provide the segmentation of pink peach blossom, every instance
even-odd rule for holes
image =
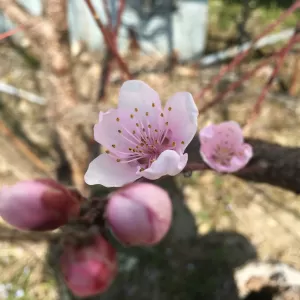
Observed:
[[[99,184],[109,187],[119,187],[143,177],[154,180],[166,175],[174,176],[183,170],[187,162],[188,156],[184,151],[196,133],[198,110],[190,93],[184,92],[177,93],[170,98],[163,109],[158,94],[144,82],[137,80],[130,80],[123,84],[120,91],[118,108],[110,110],[104,113],[100,111],[99,121],[94,128],[94,139],[106,148],[106,152],[91,162],[85,175],[85,182],[90,185]]]
[[[85,297],[92,296],[96,294],[104,292],[109,287],[116,275],[118,267],[115,249],[101,236],[99,235],[90,244],[79,246],[66,246],[61,257],[60,262],[61,270],[66,284],[74,294],[80,297]]]
[[[200,152],[204,161],[213,169],[219,172],[226,172],[228,173],[237,171],[244,167],[249,161],[253,155],[252,147],[248,144],[244,143],[243,134],[239,124],[233,121],[229,121],[216,125],[211,125],[204,128],[200,131],[200,141],[201,143]]]
[[[69,219],[79,215],[79,204],[78,200],[73,193],[60,184],[53,180],[34,180],[30,181],[22,181],[12,186],[4,186],[0,191],[0,216],[9,224],[19,229],[40,231],[45,230],[50,230],[55,229],[67,223]]]
[[[152,245],[158,243],[166,234],[170,228],[172,217],[172,206],[171,201],[166,191],[155,185],[147,183],[133,183],[113,193],[108,202],[106,210],[106,215],[107,221],[114,235],[123,243],[127,245]]]

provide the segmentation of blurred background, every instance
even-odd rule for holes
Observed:
[[[243,124],[246,137],[280,146],[284,149],[300,148],[300,38],[292,40],[299,29],[300,1],[278,0],[129,0],[125,1],[43,0],[0,0],[0,32],[5,33],[18,27],[19,31],[0,41],[0,187],[22,180],[40,177],[52,177],[67,185],[73,185],[87,195],[101,195],[109,193],[108,189],[95,187],[91,190],[83,184],[83,175],[89,161],[102,150],[92,140],[92,127],[97,121],[99,111],[116,106],[121,83],[128,78],[141,79],[158,91],[163,102],[176,91],[188,91],[192,93],[200,110],[199,127],[231,119]],[[174,220],[172,228],[164,242],[153,248],[124,248],[118,244],[120,267],[118,278],[106,293],[89,299],[179,299],[229,300],[234,299],[279,300],[300,299],[300,220],[299,188],[289,188],[289,184],[273,184],[271,179],[247,180],[247,176],[221,175],[211,171],[200,171],[161,180],[156,182],[170,192],[174,206]],[[0,299],[50,299],[76,299],[63,284],[58,268],[59,242],[49,233],[31,233],[19,232],[9,227],[0,219]],[[242,61],[229,70],[228,65],[260,35],[264,35]],[[283,157],[280,174],[273,175],[290,178]],[[102,23],[96,23],[87,2],[94,8]],[[266,31],[273,22],[279,23]],[[216,78],[220,71],[225,74]]]

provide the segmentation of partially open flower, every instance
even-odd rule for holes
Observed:
[[[117,265],[116,250],[100,235],[95,238],[93,242],[87,245],[79,246],[68,246],[65,248],[60,261],[61,269],[66,283],[70,290],[76,295],[80,297],[85,297],[92,296],[96,294],[104,292],[109,287],[116,275],[118,267]]]
[[[85,182],[90,185],[99,184],[109,187],[119,187],[142,177],[154,180],[166,175],[174,176],[182,171],[187,162],[188,156],[184,152],[186,148],[196,133],[198,110],[190,93],[184,92],[175,93],[168,101],[164,109],[161,106],[161,102],[158,94],[144,82],[137,80],[131,80],[124,83],[120,91],[118,109],[112,109],[104,113],[100,112],[99,121],[94,128],[94,139],[106,148],[106,152],[91,162],[85,176]]]
[[[201,144],[200,149],[200,153],[204,161],[212,168],[219,172],[235,172],[244,167],[249,161],[253,155],[252,147],[248,144],[244,143],[243,134],[239,124],[233,121],[228,121],[215,125],[211,125],[200,130],[200,140]]]
[[[53,230],[67,223],[69,219],[78,216],[79,212],[79,204],[78,200],[73,193],[63,186],[53,180],[34,180],[30,181],[22,181],[12,186],[4,186],[0,191],[0,216],[9,224],[19,229],[40,231],[45,230]]]
[[[171,201],[166,191],[155,185],[147,183],[134,183],[118,190],[109,199],[106,210],[106,217],[112,231],[117,238],[123,243],[127,245],[152,245],[158,243],[166,234],[170,228],[172,217],[172,206]]]

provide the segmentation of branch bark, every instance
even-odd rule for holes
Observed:
[[[286,189],[300,195],[300,148],[294,147],[287,147],[269,142],[256,139],[246,139],[247,143],[251,144],[254,151],[254,156],[247,166],[239,172],[233,174],[233,175],[246,180],[255,182],[266,183]],[[199,152],[200,144],[198,137],[195,137],[191,144],[189,146],[187,150],[189,154],[189,161],[192,165],[195,171],[195,166],[199,165],[199,169],[210,169],[205,164],[201,157]],[[186,171],[190,170],[187,166]]]
[[[88,151],[87,146],[80,134],[80,125],[74,125],[70,126],[63,121],[63,116],[78,104],[78,100],[72,73],[71,59],[68,36],[67,11],[67,0],[46,0],[45,12],[46,18],[30,15],[23,7],[16,3],[16,0],[0,0],[0,8],[13,22],[23,26],[25,33],[31,41],[35,48],[39,50],[42,68],[44,72],[44,90],[45,96],[48,102],[48,112],[49,122],[55,129],[62,147],[72,171],[72,183],[83,192],[85,186],[83,179],[84,174],[88,161]],[[50,121],[55,118],[55,122]]]

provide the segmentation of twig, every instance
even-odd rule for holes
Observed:
[[[0,134],[7,137],[17,149],[26,156],[27,159],[33,163],[33,165],[43,172],[48,175],[50,175],[49,170],[49,169],[40,159],[40,158],[33,153],[28,146],[15,135],[10,128],[8,128],[4,122],[0,120]]]
[[[283,63],[286,56],[295,43],[300,40],[299,38],[300,36],[296,33],[295,33],[286,46],[282,48],[278,55],[278,57],[275,68],[274,68],[272,73],[266,84],[263,89],[254,106],[253,110],[249,119],[246,126],[251,124],[257,117],[261,109],[262,104],[270,88],[280,69]]]
[[[128,79],[131,79],[132,77],[127,64],[122,58],[119,53],[114,42],[112,38],[112,36],[105,27],[101,20],[98,16],[96,11],[93,6],[90,0],[85,0],[86,3],[95,21],[102,33],[105,41],[107,45],[111,51],[113,53],[114,57],[118,63],[120,68],[126,75]]]
[[[23,98],[33,103],[41,105],[45,105],[46,104],[46,100],[44,98],[28,92],[21,89],[19,89],[11,85],[1,82],[0,83],[0,92],[6,93],[20,98]]]
[[[0,35],[0,40],[1,40],[13,35],[18,32],[24,29],[23,28],[22,26],[18,26],[18,27],[12,29],[8,31],[1,34]]]
[[[112,30],[113,27],[112,22],[112,18],[109,8],[108,1],[106,0],[101,1],[103,2],[104,9],[107,19],[108,23],[107,28],[108,26],[109,30]]]
[[[229,72],[244,59],[259,40],[270,32],[277,26],[282,22],[292,13],[297,9],[300,8],[300,0],[297,0],[293,5],[279,16],[279,18],[272,23],[257,37],[251,43],[249,48],[242,52],[238,55],[225,67],[220,70],[220,71],[205,88],[203,88],[201,92],[196,95],[195,98],[196,101],[200,99],[222,79],[225,74]]]
[[[201,108],[199,109],[199,113],[203,113],[204,112],[208,109],[215,105],[215,104],[219,102],[231,92],[240,86],[243,82],[247,80],[252,76],[260,69],[270,62],[273,58],[274,60],[274,55],[273,55],[259,64],[254,68],[251,70],[247,72],[237,81],[230,84],[226,90],[221,93],[217,94],[213,100],[206,104]]]

